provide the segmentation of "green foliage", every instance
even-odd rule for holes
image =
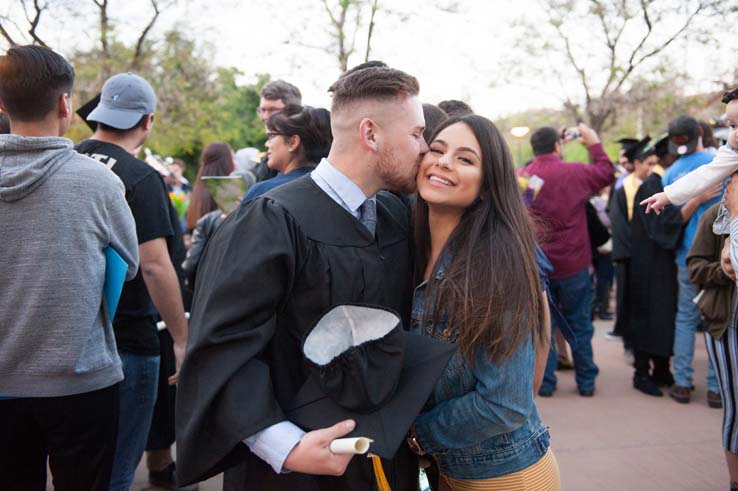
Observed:
[[[217,141],[228,142],[235,150],[247,146],[261,147],[264,141],[263,126],[256,113],[259,102],[259,90],[269,79],[268,75],[260,75],[254,85],[239,85],[237,78],[243,74],[234,68],[218,68],[211,63],[212,55],[211,49],[204,47],[181,31],[171,30],[165,34],[161,42],[147,48],[136,72],[150,82],[157,94],[157,105],[154,128],[146,144],[156,154],[179,158],[188,163],[188,176],[194,175],[201,150],[208,144]],[[100,48],[93,49],[74,53],[71,58],[76,70],[75,99],[77,104],[84,104],[102,89]],[[113,74],[128,71],[134,48],[113,41],[110,46],[110,64]],[[73,141],[79,141],[92,135],[84,122],[77,118],[67,134]]]

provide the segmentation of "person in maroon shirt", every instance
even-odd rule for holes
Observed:
[[[554,269],[550,277],[550,291],[557,305],[576,336],[576,343],[572,348],[576,382],[581,396],[593,396],[595,387],[595,379],[599,371],[593,359],[591,343],[593,328],[590,309],[591,289],[588,268],[592,261],[590,243],[587,228],[585,204],[590,197],[615,180],[614,167],[605,152],[595,131],[581,122],[578,127],[579,140],[590,152],[591,165],[561,161],[563,142],[559,131],[550,127],[538,128],[531,136],[531,143],[535,157],[529,165],[519,171],[520,175],[528,178],[530,182],[536,182],[537,189],[529,210],[538,223],[538,238],[544,252],[552,264]],[[552,347],[539,395],[551,397],[556,387],[556,355]]]

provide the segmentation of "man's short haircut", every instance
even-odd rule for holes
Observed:
[[[8,49],[5,55],[0,56],[0,97],[8,113],[9,119],[27,122],[39,121],[43,119],[55,108],[60,96],[65,93],[71,94],[75,76],[74,68],[61,56],[50,49],[35,44],[25,46],[15,46]]]
[[[534,155],[539,155],[551,153],[555,152],[555,145],[560,141],[561,136],[559,131],[552,127],[543,127],[535,130],[532,134],[530,140]]]
[[[417,96],[419,92],[419,84],[416,78],[402,71],[383,66],[375,66],[353,71],[352,73],[346,73],[330,86],[328,90],[332,95],[331,113],[355,102],[365,100],[389,100],[401,97]]]
[[[100,122],[96,122],[97,127],[107,132],[116,134],[122,136],[139,128],[144,126],[149,115],[145,114],[139,120],[135,125],[130,128],[126,129],[122,129],[116,128]]]
[[[302,105],[301,92],[297,87],[283,80],[273,80],[262,87],[260,94],[261,97],[268,100],[281,100],[286,105]]]
[[[469,114],[473,114],[473,110],[469,105],[462,101],[456,100],[447,100],[439,102],[438,107],[446,113],[450,117],[458,117],[463,116]]]
[[[386,68],[389,66],[385,62],[378,60],[369,60],[371,61],[364,62],[360,64],[353,67],[342,74],[341,78],[360,70],[368,68],[374,68],[378,67],[382,68]]]

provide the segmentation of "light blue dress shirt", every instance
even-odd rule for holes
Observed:
[[[281,421],[243,440],[253,453],[270,465],[276,473],[282,473],[284,462],[291,451],[306,433],[290,421]],[[359,187],[324,158],[310,175],[316,184],[339,205],[358,219],[360,214],[359,209],[368,198],[375,201],[376,197],[367,198]]]

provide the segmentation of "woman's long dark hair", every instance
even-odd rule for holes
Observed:
[[[207,176],[227,176],[235,170],[233,159],[233,150],[229,144],[220,142],[214,142],[205,147],[201,153],[198,174],[191,194],[186,217],[186,227],[189,231],[194,229],[199,219],[206,214],[219,208],[200,177]]]
[[[492,360],[499,361],[512,355],[521,344],[532,338],[536,342],[543,342],[547,337],[544,327],[544,314],[540,281],[535,259],[535,244],[533,228],[521,197],[512,158],[507,144],[493,123],[485,118],[474,114],[444,120],[435,131],[431,141],[445,128],[458,123],[468,126],[478,141],[481,151],[483,178],[479,198],[465,210],[459,224],[449,238],[440,257],[450,253],[451,259],[442,278],[436,280],[435,273],[439,264],[434,265],[427,287],[425,315],[437,325],[441,311],[445,311],[448,319],[458,330],[458,344],[466,359],[472,362],[478,349],[484,349]],[[427,203],[418,195],[415,217],[416,255],[416,277],[421,279],[430,256],[430,234]]]

